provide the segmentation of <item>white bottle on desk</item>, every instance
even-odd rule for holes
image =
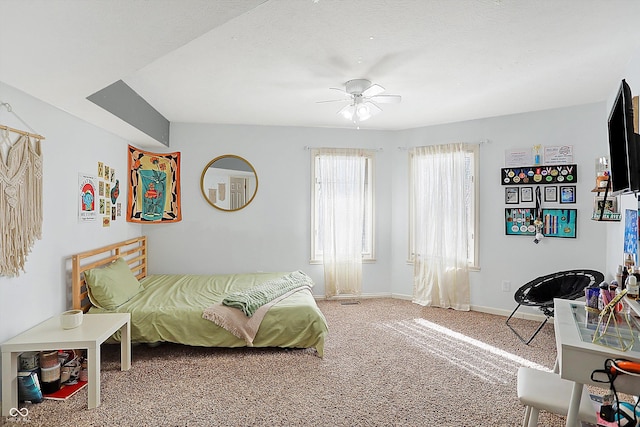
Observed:
[[[634,300],[638,299],[639,289],[639,285],[636,276],[632,274],[630,274],[627,279],[626,287],[627,291],[627,297]]]
[[[623,267],[622,265],[618,265],[616,275],[616,280],[620,289],[621,289],[626,285],[623,281]]]

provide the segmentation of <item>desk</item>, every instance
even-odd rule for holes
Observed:
[[[18,385],[17,381],[18,361],[19,354],[26,351],[40,351],[66,349],[87,349],[88,375],[88,408],[92,409],[100,405],[100,345],[113,334],[117,331],[121,330],[121,370],[129,370],[131,365],[130,318],[130,313],[110,313],[108,314],[85,314],[81,325],[77,328],[65,330],[60,326],[60,316],[55,316],[16,336],[1,344],[2,360],[2,416],[9,416],[10,408],[18,408]]]
[[[583,340],[583,334],[588,334],[587,328],[581,326],[576,320],[576,314],[584,314],[584,302],[570,300],[554,299],[554,322],[557,350],[557,358],[559,370],[561,377],[574,382],[573,390],[566,422],[566,426],[580,426],[577,416],[584,383],[600,387],[609,387],[605,384],[591,381],[591,373],[595,370],[603,370],[606,358],[623,359],[640,362],[640,339],[636,331],[636,341],[629,351],[623,352],[604,346],[592,343],[588,340]],[[616,391],[633,395],[640,395],[640,377],[621,375],[615,380]]]

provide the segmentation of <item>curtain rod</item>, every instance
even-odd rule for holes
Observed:
[[[489,139],[484,139],[477,142],[473,142],[469,143],[470,142],[464,142],[464,144],[475,144],[480,145],[487,144],[491,142]],[[397,149],[402,151],[406,151],[413,148],[417,148],[416,147],[398,146]]]
[[[36,139],[43,140],[47,139],[44,136],[34,133],[24,131],[9,127],[10,126],[0,125],[0,129],[5,130],[16,133],[32,137]]]
[[[384,151],[383,148],[363,148],[343,147],[320,147],[304,146],[304,150],[320,149],[324,148],[341,149],[359,149],[373,151],[380,152]]]
[[[32,137],[41,140],[45,140],[45,137],[39,134],[34,130],[19,116],[13,110],[13,109],[9,103],[6,103],[0,100],[0,106],[3,106],[27,127],[31,132],[24,131],[7,126],[3,125],[0,125],[0,129],[20,134]]]

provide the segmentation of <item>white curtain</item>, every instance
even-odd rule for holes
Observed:
[[[322,237],[322,246],[326,297],[344,294],[360,296],[362,285],[362,254],[365,200],[366,151],[354,149],[332,149],[322,148],[319,152],[316,175],[319,183],[320,227],[319,233]]]
[[[436,146],[418,147],[412,151],[413,207],[414,233],[413,237],[414,255],[414,281],[413,302],[421,305],[468,310],[470,306],[467,244],[468,238],[467,212],[465,199],[467,194],[465,186],[466,176],[465,156],[466,152],[464,144],[449,144]]]

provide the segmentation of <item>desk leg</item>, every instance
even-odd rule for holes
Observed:
[[[10,410],[14,408],[18,409],[18,387],[17,380],[18,358],[18,353],[10,352],[2,352],[2,416],[10,416]]]
[[[95,408],[100,405],[100,366],[101,362],[100,349],[100,344],[95,343],[95,346],[88,348],[88,408],[91,409]]]
[[[131,366],[131,341],[130,326],[130,322],[126,322],[120,329],[121,335],[121,371],[129,370]]]
[[[574,382],[567,418],[566,423],[566,427],[579,427],[580,425],[578,416],[579,412],[579,408],[581,403],[583,388],[583,384],[576,382]]]

